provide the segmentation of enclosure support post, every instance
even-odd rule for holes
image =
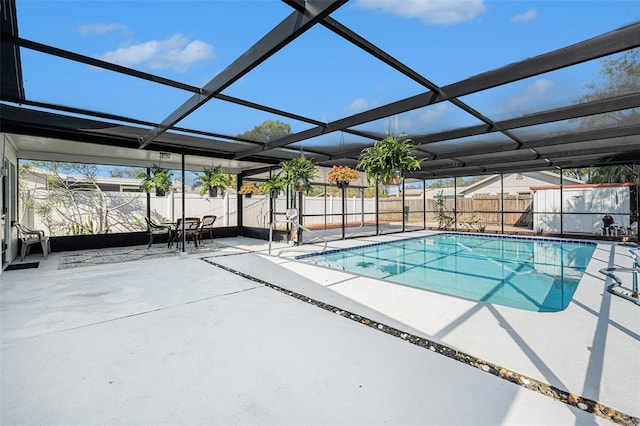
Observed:
[[[244,172],[242,172],[237,175],[236,190],[236,200],[237,222],[237,231],[238,235],[242,236],[244,227],[243,224],[243,198],[242,194],[238,194],[238,192],[241,187],[243,183]]]
[[[185,247],[186,243],[185,226],[185,210],[186,206],[185,193],[185,157],[184,152],[181,152],[181,186],[182,194],[181,198],[182,206],[182,218],[181,222],[182,226],[182,252],[187,252]]]
[[[457,223],[458,225],[457,216],[457,179],[458,178],[454,177],[454,206],[453,210],[454,216],[454,230],[457,231]]]
[[[378,189],[379,185],[377,180],[376,179],[375,196],[375,215],[376,221],[375,219],[376,231],[376,235],[380,235],[379,228],[379,205],[378,201],[379,197],[379,191]]]
[[[406,188],[405,184],[405,180],[403,179],[401,183],[402,187],[402,198],[401,196],[402,204],[402,232],[406,232],[406,222],[408,218],[408,211],[406,214],[407,217],[405,217],[405,209],[406,211],[405,202],[405,192]]]
[[[423,179],[422,197],[423,199],[423,228],[425,231],[427,227],[426,222],[427,213],[426,212],[426,204],[427,206],[426,199],[426,179]]]
[[[561,167],[560,169],[560,207],[559,205],[560,213],[560,234],[564,236],[563,225],[563,219],[564,221],[563,212],[563,171]]]
[[[503,180],[504,176],[503,173],[500,173],[501,191],[500,201],[501,223],[501,233],[504,234],[504,184]]]

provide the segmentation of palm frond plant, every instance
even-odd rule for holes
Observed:
[[[136,175],[136,178],[143,179],[140,185],[141,190],[148,193],[152,191],[155,187],[156,196],[164,196],[170,192],[172,188],[172,182],[173,172],[168,169],[163,168],[153,163],[153,167],[150,168],[150,173],[141,172]]]
[[[289,184],[288,180],[279,173],[267,179],[259,188],[261,192],[265,194],[269,194],[272,198],[276,198],[281,192],[285,191]]]
[[[205,167],[202,173],[197,175],[194,181],[194,186],[201,185],[200,192],[201,197],[208,192],[210,197],[217,197],[219,191],[223,197],[225,193],[225,190],[231,186],[232,180],[229,174],[225,173],[221,170],[221,166],[214,167]]]
[[[286,160],[281,163],[282,169],[286,176],[287,181],[291,188],[297,191],[309,193],[311,189],[310,180],[317,174],[318,166],[313,160],[306,158],[301,152],[301,156]]]
[[[347,166],[336,166],[334,165],[330,171],[327,176],[327,181],[340,187],[346,187],[352,181],[358,180],[360,177],[359,172]]]
[[[415,170],[420,168],[420,162],[413,154],[416,147],[407,134],[403,133],[395,137],[388,133],[384,139],[375,142],[373,146],[365,148],[362,150],[357,167],[365,172],[369,183],[373,182],[387,184],[400,184],[407,171]]]

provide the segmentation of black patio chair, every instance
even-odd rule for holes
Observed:
[[[184,226],[184,235],[187,242],[190,240],[194,242],[196,249],[198,245],[198,238],[200,230],[200,218],[196,217],[185,217]],[[182,230],[183,232],[182,219],[178,218],[176,225],[176,233],[174,237],[171,241],[171,245],[175,240],[179,249],[182,239]]]
[[[213,238],[213,231],[214,227],[213,226],[218,216],[212,215],[206,215],[202,217],[198,236],[200,241],[202,242],[203,234],[208,233],[209,235],[209,239],[212,240]]]
[[[171,224],[157,224],[155,223],[147,217],[145,218],[147,225],[147,232],[150,238],[148,245],[148,249],[152,245],[155,237],[166,235],[167,237],[167,247],[169,247],[171,243],[170,235],[172,226]]]

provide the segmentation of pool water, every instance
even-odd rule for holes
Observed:
[[[404,285],[459,297],[527,310],[541,312],[557,312],[565,309],[572,298],[596,247],[595,243],[574,241],[498,236],[486,236],[463,234],[438,234],[429,236],[331,251],[318,254],[298,256],[299,260],[330,268],[384,280]]]

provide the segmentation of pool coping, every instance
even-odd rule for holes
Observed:
[[[295,261],[311,257],[363,248],[393,244],[399,241],[403,241],[428,238],[439,235],[450,235],[473,236],[500,239],[507,239],[531,241],[546,241],[597,246],[597,242],[589,240],[578,240],[561,238],[523,236],[496,234],[473,233],[465,232],[454,232],[444,231],[427,235],[415,236],[393,240],[366,244],[350,247],[346,247],[326,250],[318,252],[303,254],[294,257]]]

